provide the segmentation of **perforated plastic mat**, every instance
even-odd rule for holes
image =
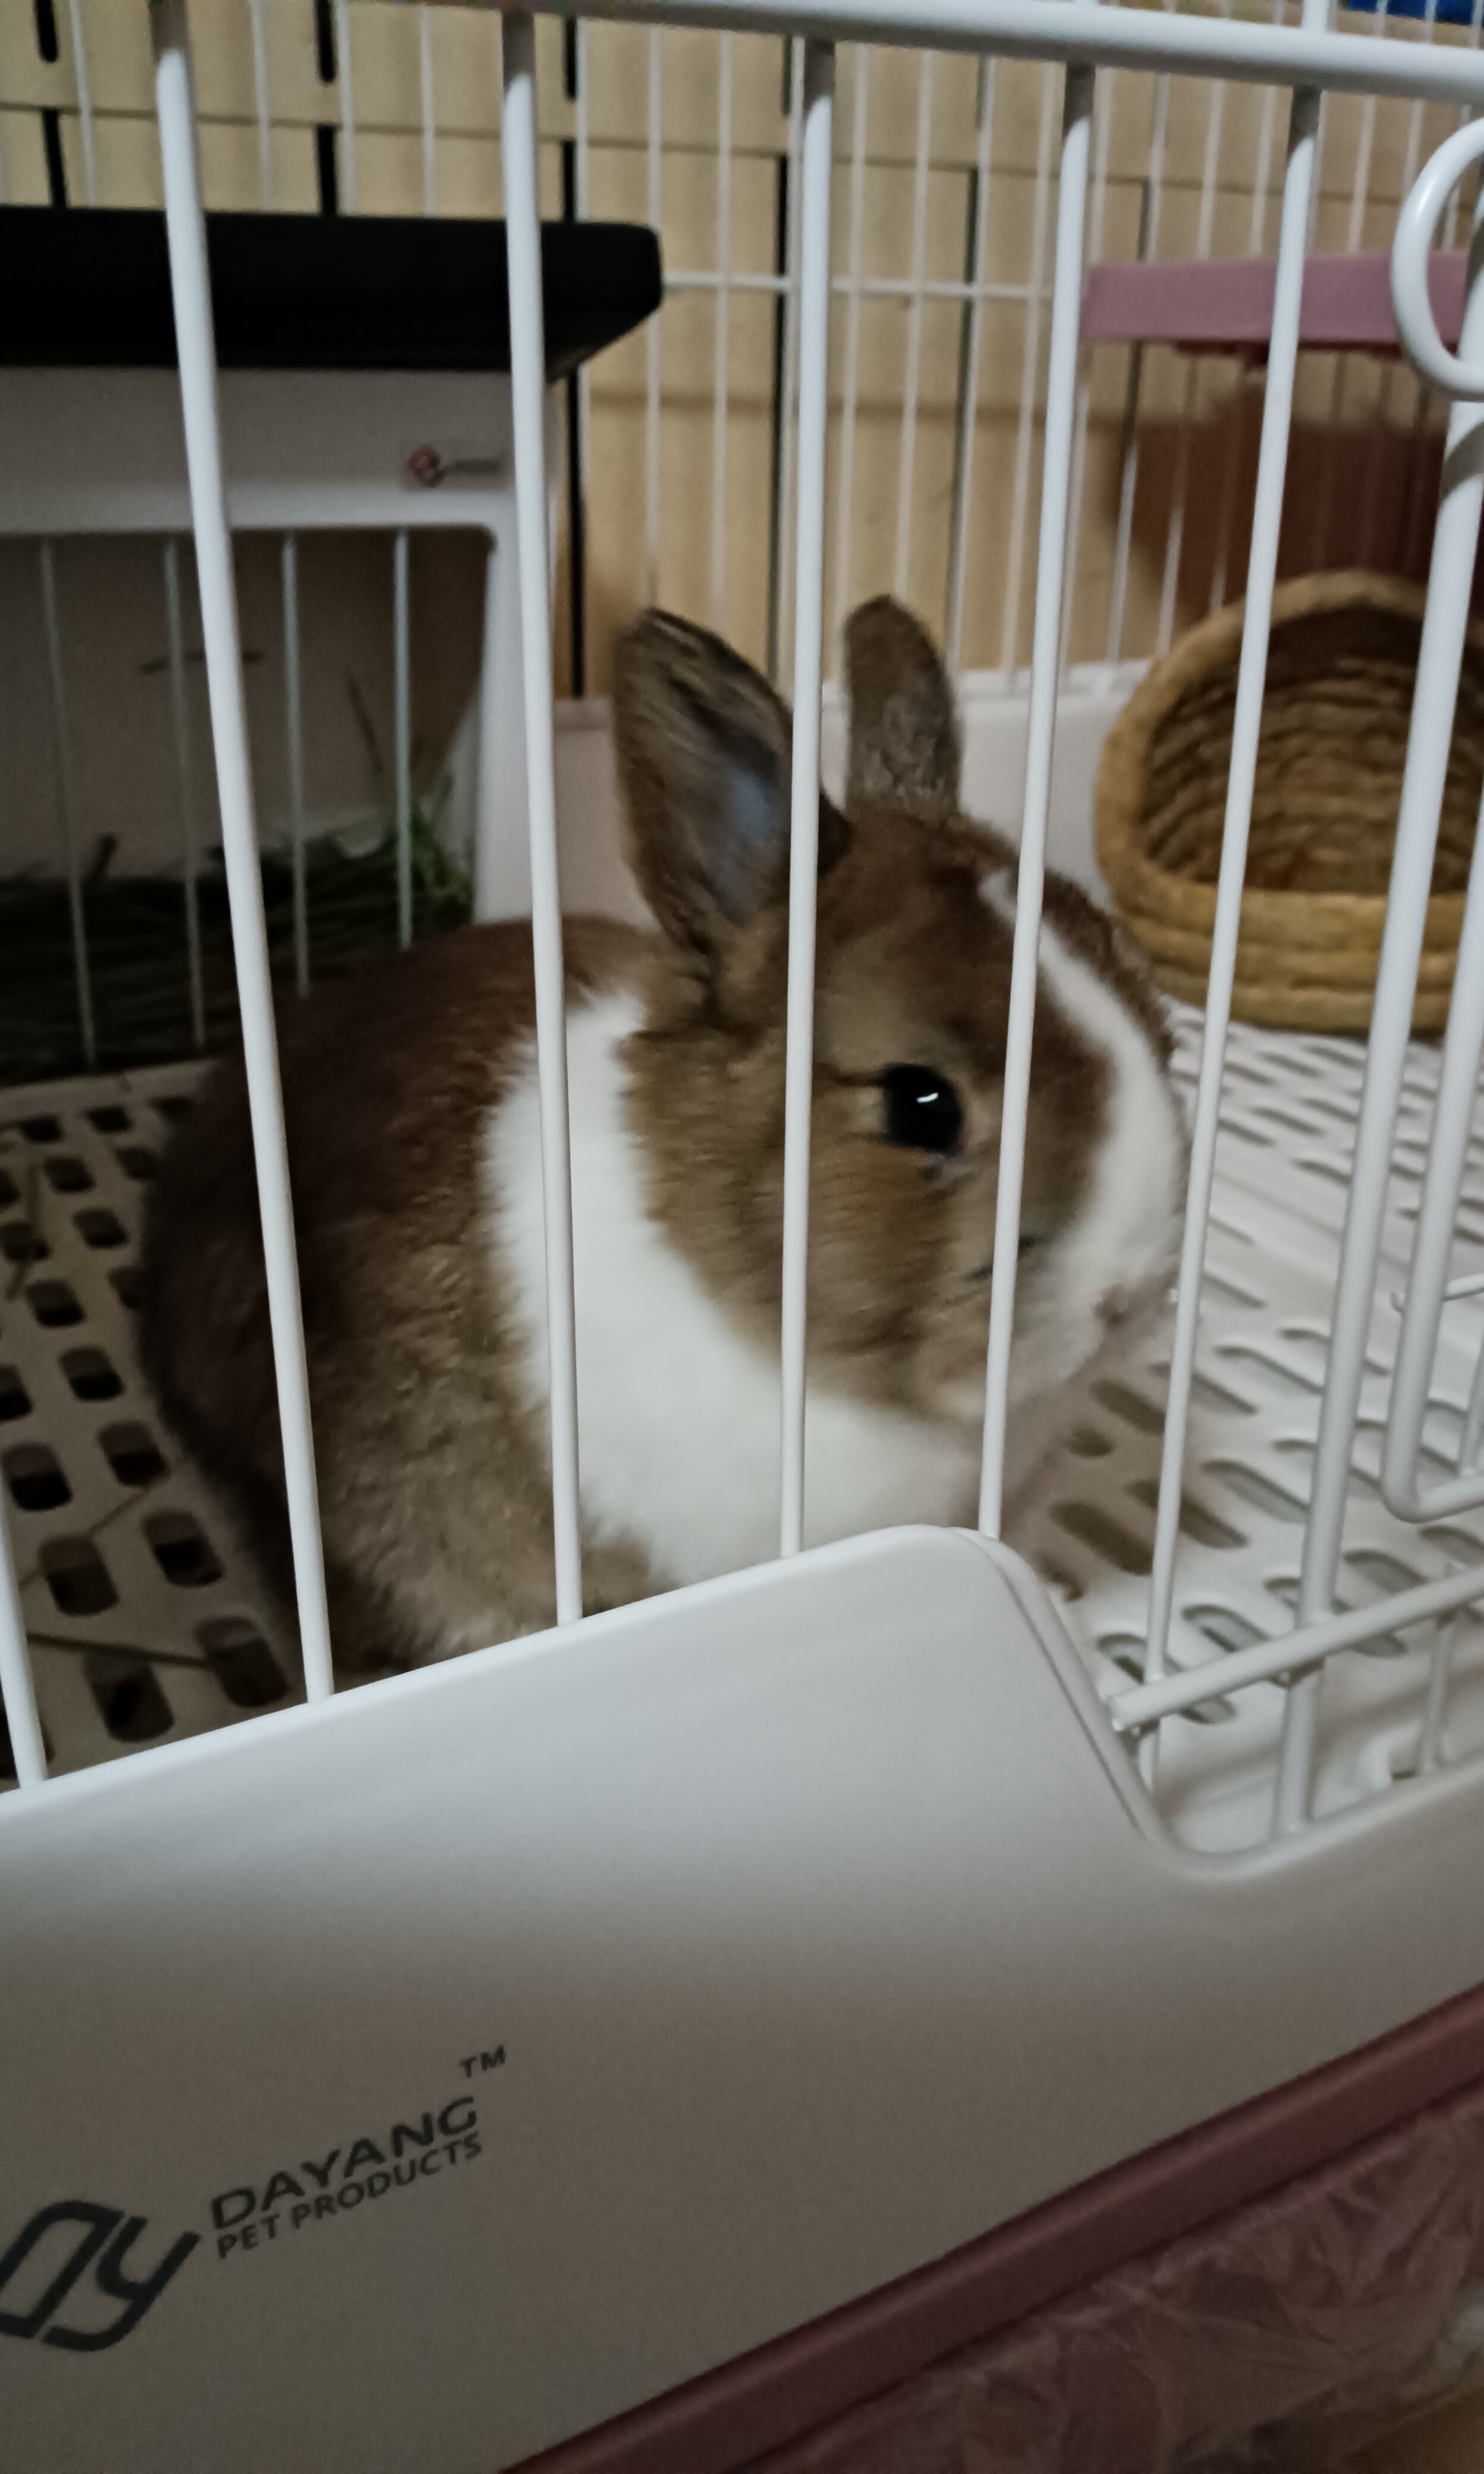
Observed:
[[[137,1369],[133,1330],[134,1267],[143,1198],[175,1116],[188,1106],[200,1069],[190,1066],[57,1083],[0,1094],[0,1465],[45,1738],[54,1770],[73,1770],[175,1734],[191,1734],[297,1696],[297,1656],[282,1643],[248,1562],[237,1551],[217,1505],[164,1428]],[[9,1739],[0,1735],[0,1777],[13,1779]]]
[[[0,1462],[52,1766],[70,1770],[175,1734],[192,1734],[298,1696],[297,1664],[219,1508],[161,1425],[134,1362],[131,1279],[145,1187],[173,1118],[188,1105],[199,1069],[186,1066],[36,1087],[0,1096]],[[1236,1028],[1232,1032],[1207,1270],[1171,1653],[1175,1664],[1208,1661],[1285,1628],[1294,1599],[1363,1055],[1357,1043]],[[1158,1345],[1102,1376],[1018,1516],[1012,1536],[1048,1581],[1105,1690],[1138,1669],[1146,1609],[1166,1370]],[[1414,1531],[1385,1513],[1376,1480],[1401,1282],[1424,1163],[1438,1055],[1419,1045],[1408,1061],[1346,1541],[1343,1600],[1360,1606],[1484,1555],[1484,1516]],[[1163,1728],[1159,1800],[1179,1835],[1210,1850],[1250,1844],[1267,1832],[1283,1691],[1273,1684],[1226,1697],[1213,1671],[1211,1700]],[[1437,1626],[1331,1660],[1323,1694],[1317,1811],[1382,1793],[1423,1758],[1423,1717]],[[1484,1319],[1484,1300],[1448,1307],[1426,1437],[1431,1476],[1451,1471]],[[1443,1759],[1484,1752],[1484,1622],[1458,1619]],[[1484,1268],[1484,1109],[1480,1113],[1460,1212],[1454,1271]],[[1200,1017],[1178,1013],[1178,1074],[1193,1089]]]
[[[1233,1027],[1228,1054],[1185,1478],[1170,1663],[1209,1662],[1288,1628],[1294,1607],[1364,1055],[1358,1042]],[[1105,1692],[1140,1671],[1168,1361],[1159,1346],[1097,1382],[1081,1421],[1040,1477],[1014,1539],[1048,1580]],[[1426,1154],[1440,1052],[1414,1044],[1406,1069],[1352,1472],[1339,1603],[1359,1608],[1484,1557],[1484,1516],[1416,1529],[1396,1520],[1381,1504],[1376,1479],[1403,1282]],[[1420,1766],[1428,1679],[1443,1632],[1433,1624],[1330,1660],[1325,1676],[1313,1811],[1321,1815],[1377,1794]],[[1248,1845],[1267,1835],[1284,1691],[1275,1683],[1212,1700],[1162,1728],[1159,1802],[1179,1836],[1210,1850]],[[1447,1306],[1425,1432],[1424,1483],[1452,1474],[1484,1320],[1479,1298]],[[1457,1620],[1441,1758],[1457,1760],[1484,1749],[1484,1626],[1472,1613]],[[1484,1264],[1484,1109],[1476,1114],[1456,1233],[1454,1273]],[[1176,1007],[1177,1074],[1193,1101],[1201,1017]]]

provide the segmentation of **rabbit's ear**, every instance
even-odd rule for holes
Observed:
[[[961,744],[952,692],[945,668],[923,628],[899,603],[884,595],[854,610],[845,628],[845,661],[850,716],[850,742],[846,805],[849,814],[883,807],[929,822],[944,822],[958,812]]]
[[[613,688],[616,748],[633,860],[644,894],[666,934],[681,945],[709,953],[786,894],[789,840],[791,730],[788,713],[766,680],[715,637],[663,612],[648,611],[626,629],[615,644]],[[821,869],[840,856],[848,837],[842,818],[821,801]]]

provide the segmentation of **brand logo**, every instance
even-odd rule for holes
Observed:
[[[134,2246],[146,2230],[147,2219],[111,2207],[75,2200],[54,2203],[37,2211],[0,2258],[0,2334],[84,2353],[108,2349],[132,2334],[198,2244],[200,2237],[191,2231],[179,2236],[146,2276],[132,2272]],[[117,2308],[103,2324],[85,2324],[99,2316],[85,2307],[97,2295]],[[85,2276],[90,2279],[61,2323],[56,2316]]]
[[[473,2098],[462,2093],[442,2106],[330,2148],[322,2158],[305,2157],[278,2166],[264,2177],[217,2194],[209,2203],[219,2258],[258,2248],[349,2213],[400,2188],[412,2188],[476,2161],[483,2151]],[[504,2050],[483,2058],[491,2068],[504,2062]]]
[[[0,2336],[85,2353],[108,2349],[132,2334],[203,2239],[197,2231],[182,2232],[172,2243],[149,2238],[147,2219],[95,2202],[65,2199],[39,2209],[0,2254]],[[318,2157],[290,2157],[252,2180],[217,2193],[207,2204],[218,2258],[239,2255],[346,2216],[400,2189],[420,2188],[462,2168],[461,2182],[483,2152],[476,2102],[467,2087],[445,2101],[382,2126],[375,2123]],[[464,2081],[505,2071],[506,2048],[500,2044],[458,2058]]]

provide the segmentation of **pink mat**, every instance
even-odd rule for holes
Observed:
[[[1093,340],[1166,342],[1185,352],[1264,352],[1271,328],[1276,270],[1272,259],[1247,259],[1105,264],[1090,269],[1084,298],[1083,333]],[[1389,259],[1385,252],[1312,256],[1306,261],[1300,327],[1300,343],[1308,348],[1393,352],[1399,348],[1390,296]],[[1465,252],[1434,252],[1429,265],[1429,293],[1443,342],[1455,348],[1461,327],[1466,266]]]
[[[1178,2474],[1203,2467],[1323,2465],[1395,2413],[1399,2394],[1420,2403],[1484,2377],[1484,2351],[1472,2351],[1454,2306],[1484,2270],[1484,2083],[1308,2176],[929,2370],[804,2439],[752,2462],[747,2474]],[[1484,2313],[1473,2296],[1478,2341],[1484,2344]]]
[[[1438,2384],[1440,2334],[1469,2281],[1484,2274],[1484,1988],[1302,2078],[1133,2158],[937,2263],[529,2462],[529,2474],[1182,2474],[1294,2462],[1242,2454],[1253,2432],[1297,2418],[1306,2432],[1305,2474],[1315,2474],[1312,2431],[1354,2418],[1407,2379]]]

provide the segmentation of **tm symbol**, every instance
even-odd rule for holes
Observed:
[[[466,2080],[471,2079],[477,2073],[488,2073],[503,2066],[506,2060],[505,2048],[501,2045],[491,2050],[487,2050],[460,2058],[459,2067]]]

